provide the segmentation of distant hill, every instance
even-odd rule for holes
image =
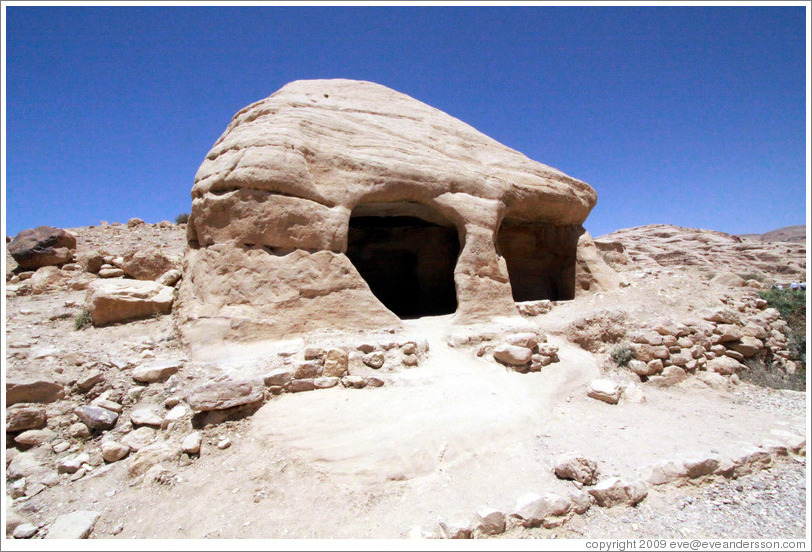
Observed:
[[[797,225],[795,226],[790,226],[778,229],[762,234],[741,234],[739,237],[770,242],[798,242],[805,243],[806,239],[806,225]]]

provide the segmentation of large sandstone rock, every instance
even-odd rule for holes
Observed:
[[[88,287],[86,304],[95,325],[101,325],[109,323],[144,317],[170,311],[174,298],[174,292],[173,288],[149,281],[100,279],[92,282]]]
[[[227,380],[218,382],[213,382],[201,385],[191,392],[187,398],[188,403],[194,411],[199,412],[214,410],[222,410],[243,405],[256,403],[262,400],[263,396],[262,391],[249,381],[239,381]]]
[[[12,404],[25,402],[36,403],[51,403],[64,397],[65,393],[64,387],[61,383],[44,379],[17,379],[9,376],[6,381],[6,404],[10,405]]]
[[[35,270],[40,267],[54,265],[60,265],[71,261],[76,247],[76,238],[67,231],[57,228],[46,226],[41,226],[36,228],[25,230],[16,235],[14,239],[7,246],[9,252],[20,267],[26,270]]]
[[[132,278],[139,280],[150,280],[155,281],[167,272],[175,267],[175,263],[170,259],[157,247],[152,247],[133,250],[126,252],[116,264],[124,273]]]
[[[185,334],[192,344],[221,339],[274,338],[328,328],[361,329],[401,326],[386,292],[405,303],[433,302],[434,296],[403,296],[426,284],[450,312],[456,304],[456,321],[466,323],[500,315],[518,315],[514,300],[569,299],[578,291],[612,285],[612,275],[581,225],[597,200],[592,187],[504,146],[449,115],[398,92],[373,83],[344,80],[296,81],[238,113],[207,155],[196,175],[187,235],[190,246],[179,299]],[[361,275],[358,261],[376,271]],[[418,285],[412,287],[410,271],[417,271]],[[442,264],[444,278],[434,278]],[[371,224],[384,219],[392,224]]]

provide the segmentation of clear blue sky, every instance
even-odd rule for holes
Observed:
[[[205,155],[238,110],[296,79],[351,78],[381,83],[449,113],[508,146],[591,184],[598,191],[598,203],[584,226],[595,236],[639,224],[666,223],[738,233],[759,232],[806,222],[805,159],[805,10],[799,7],[19,7],[7,7],[5,219],[8,236],[37,225],[73,227],[138,218],[154,223],[190,210],[193,178]]]

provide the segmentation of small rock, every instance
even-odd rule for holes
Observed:
[[[476,531],[485,535],[495,535],[504,533],[506,526],[506,517],[504,512],[492,508],[484,507],[477,510],[477,520]]]
[[[81,421],[87,425],[92,430],[105,430],[110,429],[115,426],[118,418],[118,414],[104,408],[95,406],[82,406],[76,409],[76,413]]]
[[[186,416],[187,410],[183,405],[179,404],[171,409],[164,417],[164,422],[174,422],[179,420]]]
[[[289,369],[279,368],[263,376],[264,386],[284,386],[290,382],[293,378],[293,374]]]
[[[58,516],[49,529],[46,539],[84,539],[88,537],[92,531],[95,524],[101,515],[101,512],[89,511],[79,511]]]
[[[91,436],[91,430],[85,423],[81,422],[77,422],[70,425],[67,430],[68,435],[75,439],[82,440],[88,440]]]
[[[172,459],[176,454],[165,443],[157,443],[141,449],[131,456],[128,472],[131,477],[137,477],[146,473],[149,469],[158,464]]]
[[[471,538],[471,528],[466,524],[458,522],[446,522],[441,519],[438,523],[438,532],[442,539],[467,539]]]
[[[202,385],[197,388],[188,396],[187,401],[193,410],[197,412],[215,410],[222,410],[246,404],[253,404],[261,401],[263,397],[261,389],[256,389],[250,381],[227,380],[220,382],[213,382]]]
[[[584,485],[592,485],[596,483],[599,475],[597,462],[575,453],[571,452],[560,456],[556,460],[554,471],[558,478],[574,480]]]
[[[49,429],[45,428],[43,429],[37,429],[27,430],[21,433],[14,438],[14,441],[18,444],[25,446],[39,446],[52,440],[56,437],[55,433]]]
[[[154,383],[164,381],[177,372],[182,368],[184,364],[182,360],[174,359],[176,360],[168,360],[154,361],[137,367],[132,371],[132,376],[135,381],[142,383]]]
[[[367,354],[362,357],[362,362],[371,368],[375,369],[379,369],[383,366],[385,359],[383,353],[379,351],[375,351]]]
[[[339,381],[339,377],[318,377],[313,380],[314,387],[318,389],[324,389],[336,386]]]
[[[156,437],[156,432],[154,428],[144,426],[134,430],[126,435],[121,439],[122,443],[126,445],[131,449],[136,452],[150,445]]]
[[[618,404],[622,391],[622,390],[619,384],[611,380],[602,378],[591,381],[588,393],[589,398],[600,400],[609,404]]]
[[[148,408],[142,408],[132,411],[130,414],[130,419],[133,425],[138,426],[145,426],[160,427],[164,418]]]
[[[311,391],[316,389],[314,379],[309,378],[307,379],[295,379],[289,382],[286,386],[287,390],[294,393],[298,392],[302,392]]]
[[[104,376],[102,372],[98,370],[92,370],[86,374],[78,380],[76,384],[79,390],[83,392],[86,392],[93,388],[95,385],[102,381]]]
[[[510,366],[523,366],[531,362],[533,351],[526,347],[521,347],[516,345],[504,344],[498,346],[493,349],[493,358],[500,363]]]
[[[88,463],[90,459],[88,453],[81,453],[76,455],[64,458],[59,462],[58,469],[58,473],[67,473],[72,474],[77,472],[82,466],[84,464]]]
[[[326,354],[324,362],[323,376],[332,377],[340,377],[347,373],[349,360],[349,356],[346,351],[339,349],[330,349]]]
[[[197,455],[200,453],[202,442],[202,437],[200,432],[195,431],[184,438],[181,444],[182,451],[188,454],[193,455]]]
[[[110,463],[118,461],[126,457],[130,450],[130,447],[124,444],[113,441],[104,441],[101,445],[102,456],[105,461]]]
[[[624,480],[619,477],[611,477],[600,481],[593,487],[588,490],[589,494],[592,495],[598,505],[602,507],[610,507],[621,504],[625,504],[633,506],[640,502],[646,497],[648,492],[645,483],[641,480],[628,481]]]
[[[232,444],[229,438],[225,438],[221,439],[217,444],[217,448],[223,450],[229,448]]]
[[[380,387],[384,385],[384,381],[382,379],[369,376],[371,377],[368,377],[364,378],[364,383],[369,387]]]
[[[46,409],[40,405],[30,404],[15,404],[6,409],[6,432],[19,432],[31,429],[37,429],[45,427],[47,420]]]
[[[24,523],[19,525],[14,529],[13,534],[14,539],[27,539],[32,537],[36,534],[38,530],[38,526],[28,523]]]

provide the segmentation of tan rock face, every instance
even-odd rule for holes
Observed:
[[[571,299],[575,293],[615,285],[617,275],[610,269],[581,225],[597,200],[592,187],[500,144],[453,117],[398,92],[373,83],[344,80],[295,81],[269,97],[241,110],[208,154],[196,176],[187,235],[190,247],[179,301],[188,339],[273,338],[325,328],[360,329],[400,326],[399,318],[456,312],[457,321],[465,323],[499,315],[517,315],[514,300]]]

